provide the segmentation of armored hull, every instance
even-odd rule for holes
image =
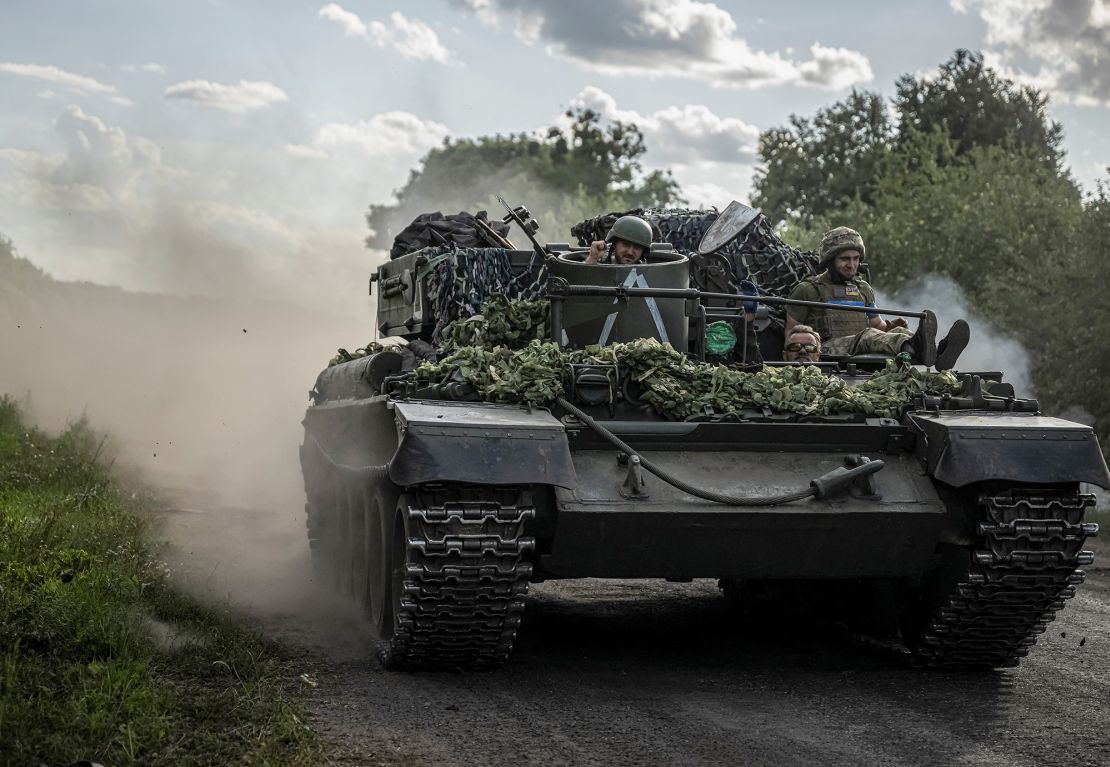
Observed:
[[[1082,520],[1093,500],[1079,492],[1081,482],[1110,486],[1105,462],[1090,427],[1041,415],[1035,402],[1016,397],[997,373],[960,374],[959,389],[937,396],[922,392],[892,415],[826,411],[782,412],[766,405],[702,410],[677,420],[646,404],[636,393],[652,375],[613,357],[611,362],[573,363],[557,373],[558,393],[541,401],[489,402],[494,386],[484,388],[460,371],[442,381],[389,364],[363,364],[364,387],[342,370],[323,373],[304,421],[306,436],[302,451],[309,539],[321,576],[357,600],[369,617],[388,668],[484,668],[504,663],[511,653],[530,581],[562,578],[717,578],[729,598],[786,583],[835,588],[844,622],[885,640],[897,638],[917,663],[928,666],[995,667],[1017,664],[1084,577],[1080,568],[1092,558],[1081,545],[1098,528]],[[573,289],[548,285],[552,303],[546,355],[556,355],[588,342],[610,314],[622,311],[634,297],[576,302]],[[398,258],[382,274],[403,274],[408,296],[395,292],[378,307],[383,326],[406,327],[433,342],[443,319],[429,314],[440,287],[426,294],[429,269]],[[611,344],[652,336],[656,317],[609,323]],[[657,261],[664,285],[656,285],[650,258],[633,278],[673,299],[674,257]],[[862,363],[824,369],[847,388],[864,386],[875,372]],[[682,331],[695,338],[705,318],[696,298],[682,300]],[[519,274],[537,266],[530,254],[506,252],[497,255]],[[559,262],[548,261],[548,280],[559,278]],[[613,276],[599,269],[597,285],[611,285]],[[535,284],[535,273],[516,284]]]

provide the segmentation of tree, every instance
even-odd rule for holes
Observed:
[[[1062,158],[1061,146],[1063,127],[1047,117],[1048,97],[1031,86],[1019,86],[984,65],[981,53],[960,49],[941,66],[935,79],[904,74],[897,82],[897,94],[894,104],[898,117],[898,143],[905,143],[916,133],[942,132],[954,141],[957,157],[978,147],[1005,146],[1035,157],[1052,169],[1058,169]]]
[[[895,288],[924,275],[943,275],[958,283],[977,310],[1034,344],[1039,337],[1041,319],[1028,309],[1066,294],[1084,205],[1074,181],[1046,167],[1036,153],[1007,151],[997,146],[980,147],[960,156],[954,142],[942,133],[922,134],[888,155],[877,179],[873,206],[858,206],[849,219],[866,234],[869,263],[886,288]]]
[[[760,136],[759,150],[763,165],[755,173],[753,201],[774,221],[793,220],[805,227],[856,200],[871,206],[880,167],[891,149],[916,144],[918,135],[939,134],[949,139],[951,148],[935,160],[948,163],[978,148],[999,147],[1033,157],[1053,171],[1061,170],[1063,127],[1047,118],[1048,97],[1031,86],[1019,86],[984,65],[981,54],[961,49],[939,67],[936,78],[903,75],[896,83],[897,94],[892,103],[898,119],[893,125],[880,94],[853,91],[847,98],[817,112],[811,119],[792,115],[787,126],[769,129]]]
[[[1110,255],[1110,185],[1099,182],[1094,195],[1084,203],[1083,213],[1074,247],[1074,258],[1062,280],[1067,285],[1057,301],[1037,307],[1051,319],[1043,328],[1056,370],[1038,381],[1038,393],[1059,410],[1078,408],[1092,419],[1104,453],[1110,456],[1110,357],[1105,350],[1110,333],[1110,306],[1105,291],[1108,253]]]
[[[772,128],[760,136],[759,150],[763,165],[755,175],[753,201],[773,222],[796,217],[803,219],[822,216],[858,198],[868,205],[872,199],[877,166],[885,154],[892,135],[892,125],[880,94],[853,90],[845,100],[821,110],[811,119],[791,115],[787,128]]]
[[[1110,306],[1105,295],[1107,255],[1110,251],[1110,188],[1100,185],[1096,194],[1085,202],[1072,179],[1046,166],[1041,155],[1033,151],[1015,152],[996,146],[978,147],[960,155],[953,140],[938,132],[920,135],[890,153],[879,171],[872,206],[855,203],[837,214],[836,222],[849,221],[864,233],[873,277],[883,289],[897,291],[933,274],[948,277],[959,286],[977,315],[987,319],[998,333],[1017,340],[1030,355],[1032,386],[1048,413],[1074,413],[1077,407],[1093,420],[1104,450],[1110,455],[1110,356],[1105,355],[1103,339],[1110,338]],[[815,220],[818,232],[833,221]]]
[[[679,200],[678,187],[669,171],[643,172],[641,159],[646,150],[641,130],[636,125],[616,121],[603,125],[601,115],[586,108],[566,112],[572,122],[568,130],[552,127],[541,137],[525,134],[449,140],[423,157],[421,167],[412,171],[404,187],[396,191],[396,205],[370,205],[367,220],[371,233],[366,240],[368,247],[389,249],[393,236],[420,214],[438,210],[446,213],[482,209],[496,210],[495,196],[499,193],[515,204],[526,203],[541,221],[543,230],[564,237],[573,223],[606,210],[665,206]]]
[[[1062,163],[1062,127],[1047,118],[1047,98],[1034,88],[1018,86],[984,66],[981,55],[961,50],[940,67],[936,78],[901,77],[897,84],[895,128],[889,129],[877,113],[868,128],[866,105],[882,108],[877,95],[856,93],[808,119],[793,116],[788,127],[765,132],[759,145],[765,165],[756,179],[756,202],[774,219],[784,219],[792,241],[811,244],[829,227],[845,223],[863,231],[874,281],[885,290],[897,290],[929,275],[943,275],[956,282],[975,311],[998,330],[1020,342],[1030,355],[1032,381],[1043,408],[1054,413],[1077,407],[1091,415],[1105,451],[1110,455],[1110,359],[1103,349],[1110,332],[1110,305],[1105,296],[1107,255],[1110,251],[1110,188],[1103,185],[1086,201]]]

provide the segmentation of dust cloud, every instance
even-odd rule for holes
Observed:
[[[338,347],[353,349],[366,344],[374,335],[365,280],[351,286],[348,295],[336,295],[334,315],[248,297],[238,301],[139,294],[102,286],[58,282],[0,251],[0,391],[23,403],[32,422],[52,432],[84,414],[96,430],[106,432],[119,469],[133,471],[160,490],[165,506],[153,510],[159,532],[173,544],[166,560],[187,586],[245,608],[267,611],[295,609],[311,600],[298,450],[302,435],[302,419],[315,378]]]

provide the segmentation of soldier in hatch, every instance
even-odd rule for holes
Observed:
[[[651,225],[643,219],[636,216],[627,215],[617,219],[603,241],[599,240],[591,243],[589,252],[585,260],[587,264],[608,263],[626,265],[638,263],[650,249],[653,236]]]
[[[936,341],[937,324],[935,315],[927,309],[915,332],[910,332],[903,317],[887,321],[874,312],[863,313],[788,305],[785,332],[788,340],[795,325],[806,322],[817,330],[825,355],[836,356],[871,353],[894,355],[905,352],[917,363],[943,370],[951,369],[969,341],[970,333],[967,323],[961,319],[956,321],[945,338],[938,345]],[[821,263],[826,272],[798,283],[790,295],[791,299],[864,307],[875,307],[874,290],[857,274],[866,250],[861,235],[849,227],[838,227],[826,233],[821,242]]]

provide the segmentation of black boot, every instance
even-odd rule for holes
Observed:
[[[968,323],[962,319],[958,319],[952,326],[946,337],[938,343],[935,365],[937,370],[948,370],[952,369],[963,350],[967,347],[970,339],[970,329]]]
[[[937,355],[936,337],[937,327],[937,320],[935,314],[929,310],[924,310],[924,315],[920,320],[916,332],[906,343],[903,348],[911,354],[914,361],[927,367],[931,366],[935,363]]]

